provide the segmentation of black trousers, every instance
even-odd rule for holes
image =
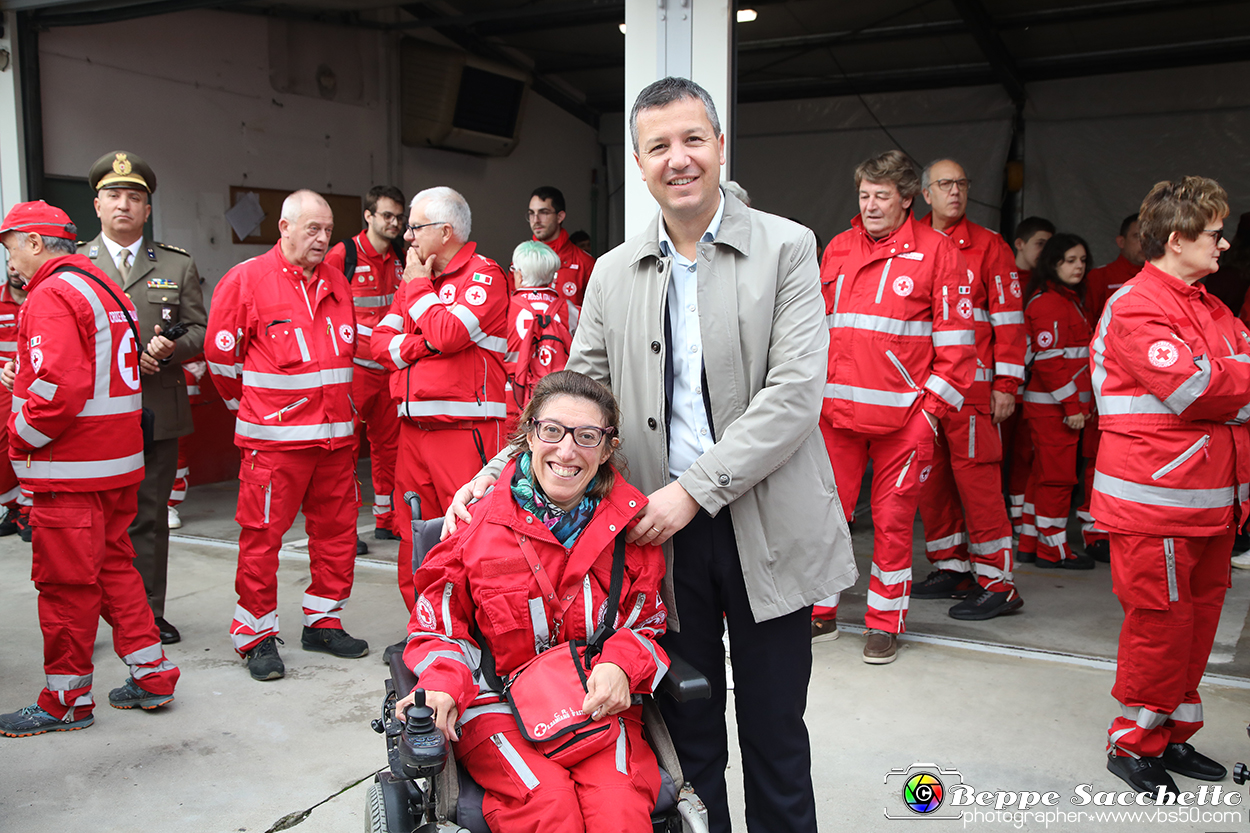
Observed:
[[[742,755],[747,827],[753,833],[779,831],[814,833],[816,824],[809,737],[803,719],[811,671],[810,606],[773,620],[756,623],[750,610],[729,509],[723,509],[715,519],[702,510],[674,539],[674,590],[682,630],[665,634],[660,641],[665,650],[677,652],[711,680],[712,699],[678,703],[667,697],[657,698],[686,776],[707,806],[711,833],[727,833],[731,830],[725,776],[728,759],[724,649],[722,641],[725,620],[729,629],[739,743]]]

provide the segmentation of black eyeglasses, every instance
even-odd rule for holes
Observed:
[[[404,215],[390,212],[373,212],[373,216],[381,218],[383,221],[388,223],[398,219],[403,219]]]
[[[1202,234],[1211,236],[1214,243],[1218,246],[1219,242],[1224,239],[1223,228],[1219,229],[1207,229],[1203,230]]]
[[[953,186],[958,185],[961,191],[967,192],[971,181],[965,177],[960,179],[941,179],[937,180],[932,183],[942,192],[949,193]]]
[[[574,441],[578,446],[586,448],[595,448],[601,445],[605,436],[615,433],[615,428],[602,428],[595,426],[585,426],[569,427],[557,422],[546,420],[532,419],[531,422],[539,439],[546,443],[555,444],[561,442],[566,435],[572,434]]]
[[[415,232],[425,227],[437,225],[445,225],[445,222],[429,222],[415,225],[409,224],[406,227],[406,232]]]

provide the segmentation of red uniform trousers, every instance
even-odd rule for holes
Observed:
[[[174,483],[172,487],[167,506],[175,507],[184,502],[189,485],[189,466],[187,452],[187,446],[192,435],[186,435],[179,438],[178,445],[177,465]]]
[[[545,757],[521,736],[515,725],[505,727],[458,758],[462,766],[485,791],[483,805],[484,817],[491,830],[517,833],[648,833],[652,830],[650,818],[660,789],[660,774],[654,753],[642,737],[641,706],[637,706],[606,719],[622,720],[625,730],[617,745],[605,749],[568,768]]]
[[[870,458],[873,464],[871,511],[874,534],[872,563],[865,623],[868,628],[897,633],[904,632],[912,579],[912,550],[914,521],[920,497],[922,476],[926,480],[930,469],[935,433],[925,414],[918,410],[906,425],[888,434],[868,434],[831,428],[823,418],[820,425],[833,468],[836,484],[845,515],[850,516],[856,504],[865,469]],[[813,617],[819,619],[836,618],[837,594],[814,606]]]
[[[136,513],[138,483],[121,488],[91,492],[35,492],[31,514],[33,533],[32,579],[39,594],[38,609],[43,638],[46,686],[38,697],[38,705],[56,718],[82,719],[92,713],[93,651],[100,617],[112,627],[114,650],[129,667],[132,676],[143,689],[157,695],[173,694],[180,670],[166,658],[141,579],[133,564],[134,552],[127,530]]]
[[[1023,418],[1021,399],[1017,397],[1016,409],[999,425],[1006,471],[1009,516],[1015,535],[1023,535],[1023,515],[1026,489],[1033,462],[1033,446],[1028,427]],[[1030,541],[1035,537],[1035,529],[1029,532]],[[1031,553],[1035,548],[1034,544],[1024,549]]]
[[[1161,755],[1167,744],[1185,742],[1203,726],[1203,714],[1198,689],[1213,645],[1225,593],[1230,583],[1230,558],[1234,533],[1231,529],[1220,536],[1199,538],[1159,538],[1112,532],[1110,536],[1113,588],[1125,612],[1119,643],[1116,679],[1112,694],[1122,705],[1123,714],[1110,724],[1108,747],[1136,757]]]
[[[1054,562],[1075,558],[1067,541],[1067,525],[1073,488],[1077,482],[1077,461],[1080,433],[1067,427],[1061,414],[1031,416],[1024,421],[1029,428],[1035,455],[1025,495],[1020,551],[1027,552],[1036,551],[1038,559]]]
[[[394,521],[401,539],[397,568],[399,589],[410,613],[415,603],[415,592],[413,588],[411,509],[401,497],[409,491],[415,491],[420,500],[422,520],[428,520],[443,517],[456,491],[471,480],[488,460],[500,450],[504,441],[503,419],[491,419],[451,423],[423,423],[401,420],[395,493],[398,498]]]
[[[1008,591],[1012,586],[1012,537],[1011,526],[1001,495],[1002,445],[988,407],[976,408],[966,405],[941,419],[939,437],[935,440],[931,470],[921,490],[920,510],[925,532],[926,555],[935,568],[956,572],[972,573],[982,588],[996,592]]]
[[[371,468],[375,499],[372,511],[376,528],[394,531],[393,497],[399,429],[398,411],[389,389],[389,372],[356,365],[353,369],[352,395],[361,423],[356,433],[358,455],[360,439],[367,429],[370,446]]]
[[[359,493],[355,478],[355,446],[347,446],[333,450],[321,447],[274,451],[243,449],[236,520],[241,527],[235,589],[239,599],[230,629],[235,650],[243,655],[263,639],[279,633],[277,606],[277,574],[282,537],[303,509],[309,542],[311,581],[302,599],[304,626],[342,628],[340,614],[349,597],[354,579]]]
[[[1093,483],[1097,452],[1101,435],[1096,414],[1086,420],[1082,435],[1082,455],[1088,460],[1085,469],[1084,500],[1078,511],[1078,518],[1081,523],[1083,544],[1087,548],[1095,542],[1109,540],[1109,533],[1097,527],[1090,510],[1093,493]]]

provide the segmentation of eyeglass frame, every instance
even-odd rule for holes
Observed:
[[[415,232],[423,228],[436,225],[447,225],[447,221],[434,221],[416,225],[406,224],[405,235],[410,232],[415,234]]]
[[[971,181],[968,177],[957,179],[941,179],[932,181],[930,184],[937,187],[943,193],[949,193],[954,185],[959,185],[961,191],[967,194]]]
[[[1203,235],[1210,235],[1212,238],[1214,243],[1217,247],[1222,240],[1226,239],[1224,236],[1224,228],[1218,229],[1205,229],[1200,233]]]
[[[531,418],[530,423],[534,430],[535,436],[544,443],[555,445],[561,443],[566,436],[572,435],[574,444],[582,448],[598,448],[602,445],[605,438],[616,433],[616,429],[612,427],[603,427],[592,425],[575,426],[571,427],[555,421]],[[588,445],[578,442],[575,432],[584,429],[593,429],[601,433],[599,439],[594,445]],[[559,439],[549,440],[541,435],[541,431],[544,424],[559,427],[563,432]]]

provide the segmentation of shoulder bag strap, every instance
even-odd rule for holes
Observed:
[[[138,329],[132,317],[118,296],[108,284],[89,272],[78,267],[68,265],[62,267],[56,271],[71,271],[85,276],[103,288],[113,299],[123,314],[131,330],[136,342],[136,349],[142,353],[145,347],[140,339]]]

